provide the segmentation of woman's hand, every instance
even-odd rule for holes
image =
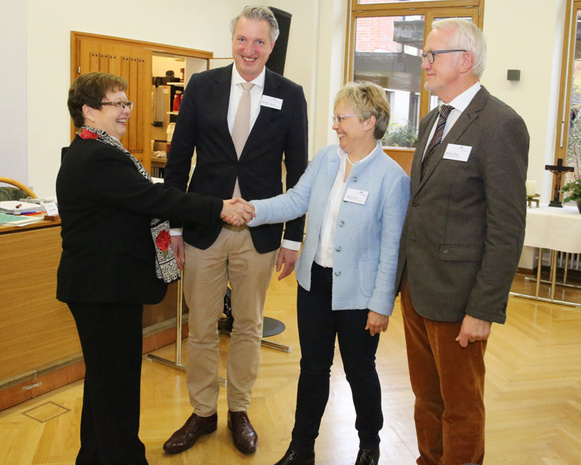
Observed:
[[[225,222],[238,226],[243,225],[249,221],[255,216],[254,211],[254,206],[240,198],[234,198],[228,200],[224,200],[223,207],[220,217]]]
[[[368,314],[367,324],[364,330],[369,330],[371,337],[381,332],[385,332],[387,330],[389,323],[389,316],[380,314],[369,309]]]

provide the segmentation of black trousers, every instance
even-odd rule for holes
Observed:
[[[365,329],[368,311],[359,309],[333,311],[331,307],[332,289],[332,269],[322,267],[314,263],[312,268],[311,291],[307,291],[299,285],[297,301],[298,326],[302,355],[300,365],[301,369],[298,386],[296,413],[291,445],[295,449],[313,448],[328,399],[330,386],[330,371],[333,361],[336,337],[338,341],[347,380],[350,385],[356,413],[355,426],[359,435],[360,447],[371,449],[379,447],[379,432],[383,425],[383,417],[381,407],[381,389],[375,365],[375,357],[380,335],[371,336]]]
[[[140,413],[140,396],[142,349],[142,316],[143,306],[139,304],[78,304],[68,303],[76,323],[84,357],[86,368],[81,425],[81,447],[76,461],[76,465],[146,465],[145,447],[138,437]]]

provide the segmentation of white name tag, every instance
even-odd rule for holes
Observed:
[[[49,216],[57,216],[59,215],[58,208],[56,202],[50,202],[48,203],[44,203],[43,206],[46,212]]]
[[[283,104],[283,100],[281,99],[265,95],[263,95],[261,101],[261,106],[272,108],[277,110],[281,110]]]
[[[446,159],[458,161],[467,162],[472,148],[471,146],[458,145],[454,144],[448,144],[443,158]]]
[[[366,191],[349,188],[345,194],[344,201],[364,205],[369,194],[370,193]]]

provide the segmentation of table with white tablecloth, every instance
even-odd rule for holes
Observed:
[[[554,301],[554,293],[556,284],[557,266],[557,252],[563,252],[567,254],[576,253],[581,253],[581,215],[576,207],[566,206],[560,208],[547,206],[539,208],[531,208],[527,209],[526,228],[524,246],[539,248],[539,255],[536,292],[534,299],[548,301],[570,305],[580,306],[580,304],[564,301]],[[542,249],[551,249],[551,270],[550,274],[551,290],[549,299],[539,297]],[[528,295],[512,293],[515,295],[523,297],[533,297]]]

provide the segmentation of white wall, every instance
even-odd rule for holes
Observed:
[[[26,183],[27,179],[27,131],[26,38],[26,1],[20,2],[11,2],[10,7],[3,5],[0,17],[0,67],[5,85],[0,101],[0,176],[13,178]]]
[[[27,14],[28,116],[28,179],[39,196],[54,195],[54,182],[60,163],[60,148],[70,143],[70,120],[66,107],[67,91],[70,84],[70,30],[148,41],[212,51],[216,57],[230,57],[231,53],[229,23],[248,2],[244,0],[221,0],[218,16],[214,3],[200,0],[175,0],[169,3],[147,0],[120,2],[113,0],[101,0],[97,8],[90,11],[71,0],[28,0]],[[285,72],[286,76],[303,85],[312,116],[312,88],[316,50],[313,46],[319,33],[313,18],[318,16],[319,0],[276,0],[267,4],[290,12],[293,16]]]
[[[175,0],[169,3],[146,0],[121,2],[110,0],[99,1],[98,9],[89,9],[72,0],[27,0],[3,9],[0,32],[1,44],[9,44],[9,55],[2,49],[0,68],[5,76],[12,76],[10,92],[6,92],[0,100],[0,139],[2,146],[0,161],[0,175],[13,172],[18,179],[27,181],[40,196],[54,195],[54,183],[60,162],[60,149],[69,143],[70,121],[66,106],[67,91],[70,83],[70,30],[176,45],[213,51],[216,57],[230,56],[229,20],[242,9],[248,0],[221,0],[219,16],[214,3],[200,0]],[[544,0],[531,7],[530,0],[486,0],[484,30],[488,41],[489,61],[482,82],[490,91],[516,109],[525,119],[531,135],[529,179],[536,179],[539,193],[544,178],[543,196],[546,201],[550,195],[550,176],[544,170],[545,163],[553,160],[560,61],[565,0]],[[329,126],[333,97],[342,85],[347,7],[347,0],[273,0],[267,3],[293,14],[285,74],[291,79],[303,85],[309,107],[310,154],[336,139]],[[506,69],[521,69],[521,79],[517,84],[506,80]],[[7,143],[13,145],[4,150]]]
[[[488,62],[482,81],[490,92],[514,108],[524,119],[530,135],[530,144],[528,178],[536,181],[537,193],[542,194],[542,201],[547,202],[551,195],[552,174],[544,170],[545,163],[553,164],[557,107],[565,11],[565,0],[544,0],[533,4],[527,0],[486,0],[483,29],[487,40]],[[519,69],[521,73],[520,81],[516,82],[506,80],[507,69]]]

